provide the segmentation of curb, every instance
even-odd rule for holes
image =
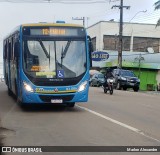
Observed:
[[[141,93],[147,94],[151,94],[160,95],[160,91],[138,91]]]

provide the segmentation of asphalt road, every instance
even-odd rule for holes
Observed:
[[[23,109],[17,105],[15,100],[7,95],[7,90],[5,84],[0,82],[0,115],[2,127],[1,134],[4,138],[3,141],[3,145],[12,146],[160,146],[160,99],[160,95],[128,91],[123,91],[115,90],[113,94],[114,95],[104,94],[102,88],[91,87],[89,93],[89,99],[88,103],[79,103],[73,108],[69,108],[50,106],[44,106],[30,107],[26,109]],[[90,153],[80,152],[75,152],[79,155],[86,154],[110,154],[108,155],[117,154],[138,154],[140,153],[124,153],[120,152],[116,153],[106,153],[94,152]],[[160,153],[147,152],[140,154],[150,155]],[[76,153],[50,153],[51,154],[75,154]],[[49,154],[48,152],[43,154]]]

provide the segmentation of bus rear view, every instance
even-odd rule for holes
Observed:
[[[8,87],[8,93],[16,95],[18,102],[25,104],[35,103],[44,104],[42,103],[61,104],[65,104],[73,108],[75,102],[86,102],[88,99],[88,89],[89,85],[88,81],[89,77],[89,69],[90,65],[89,60],[89,52],[87,36],[85,29],[81,26],[69,24],[46,24],[28,24],[22,25],[12,34],[7,37],[4,41],[4,70],[5,80]]]

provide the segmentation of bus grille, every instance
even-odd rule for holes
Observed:
[[[39,95],[40,99],[44,102],[50,103],[51,101],[51,99],[62,99],[64,103],[65,102],[70,101],[73,99],[74,95],[58,96],[48,95]]]

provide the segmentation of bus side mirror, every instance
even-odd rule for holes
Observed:
[[[88,44],[89,53],[90,67],[92,67],[92,58],[93,46],[90,36],[87,36]]]

